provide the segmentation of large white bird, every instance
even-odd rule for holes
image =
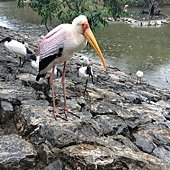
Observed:
[[[85,67],[80,67],[78,71],[78,75],[81,79],[86,80],[85,90],[84,93],[87,92],[87,87],[89,78],[91,77],[92,82],[94,85],[93,78],[93,71],[91,66],[83,66]]]
[[[58,26],[49,32],[43,39],[40,43],[39,46],[39,53],[40,57],[39,68],[39,73],[36,78],[37,81],[46,74],[48,73],[46,72],[52,69],[52,73],[50,77],[50,82],[52,91],[53,105],[53,113],[55,116],[59,116],[59,112],[57,111],[55,106],[54,91],[53,78],[55,66],[57,64],[64,63],[62,79],[61,82],[62,82],[64,98],[64,112],[66,119],[67,117],[66,112],[70,112],[69,111],[66,104],[65,79],[66,61],[70,60],[73,55],[73,53],[85,47],[88,41],[96,51],[100,58],[103,64],[103,67],[106,68],[106,63],[101,51],[93,34],[91,30],[87,19],[85,15],[81,15],[77,17],[72,21],[72,24],[62,24]]]
[[[15,55],[15,56],[19,57],[20,61],[19,62],[19,66],[24,67],[22,66],[26,63],[25,62],[29,60],[30,56],[35,57],[35,56],[31,50],[26,47],[25,42],[23,45],[23,43],[13,39],[10,38],[12,37],[8,37],[4,38],[4,39],[0,41],[0,43],[4,42],[4,44],[5,48]],[[24,60],[22,65],[21,63],[22,57]]]

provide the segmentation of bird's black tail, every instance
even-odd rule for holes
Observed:
[[[39,81],[41,77],[45,77],[47,75],[45,74],[38,74],[36,77],[36,81]]]

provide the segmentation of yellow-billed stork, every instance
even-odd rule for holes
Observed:
[[[26,47],[25,42],[23,45],[23,43],[13,39],[11,37],[8,37],[4,38],[4,39],[0,41],[0,43],[4,42],[4,44],[5,48],[15,55],[16,56],[18,57],[18,55],[20,60],[19,62],[19,66],[23,67],[23,65],[24,65],[26,61],[28,61],[30,57],[35,57],[35,56],[31,50]],[[24,58],[24,60],[23,64],[21,64],[21,58]]]
[[[64,63],[63,72],[63,73],[61,81],[63,87],[64,101],[64,112],[66,119],[67,117],[66,112],[70,112],[67,108],[66,101],[65,82],[65,78],[66,62],[72,58],[73,54],[73,53],[85,47],[88,41],[96,51],[100,58],[102,62],[104,68],[106,68],[106,63],[102,53],[94,36],[91,30],[87,19],[85,15],[81,15],[77,17],[72,21],[72,24],[62,24],[58,26],[49,32],[43,39],[40,43],[39,46],[39,53],[40,57],[39,68],[39,73],[36,78],[36,82],[37,81],[42,77],[46,75],[48,71],[52,69],[52,72],[50,76],[50,83],[52,91],[53,108],[53,112],[54,116],[59,116],[59,113],[57,112],[55,107],[54,90],[53,78],[55,66],[57,64]]]

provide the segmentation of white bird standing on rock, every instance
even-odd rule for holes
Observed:
[[[90,64],[90,61],[88,57],[84,55],[82,55],[78,57],[78,64],[81,65],[86,66]]]
[[[72,21],[72,24],[62,24],[58,26],[49,32],[43,39],[40,43],[39,46],[39,53],[40,57],[39,68],[39,73],[36,78],[37,82],[41,77],[43,77],[46,75],[48,71],[52,69],[52,72],[50,76],[50,82],[52,91],[53,107],[53,112],[54,116],[59,116],[59,112],[56,111],[55,101],[54,96],[54,85],[53,81],[54,71],[56,64],[64,63],[62,79],[61,82],[62,82],[64,99],[64,113],[67,120],[67,117],[66,112],[69,112],[74,115],[73,113],[68,110],[66,103],[65,81],[66,62],[71,59],[74,53],[81,49],[85,47],[88,41],[96,51],[100,58],[103,64],[103,67],[106,68],[106,63],[101,51],[93,34],[91,30],[87,19],[85,15],[81,15],[77,17]]]
[[[10,37],[8,37],[4,38],[4,39],[0,41],[0,43],[4,42],[4,45],[6,49],[7,49],[16,56],[19,56],[20,61],[19,66],[23,67],[23,66],[27,60],[28,61],[30,58],[31,57],[35,57],[35,56],[31,50],[30,50],[26,47],[24,46],[26,45],[16,40],[11,39]],[[21,58],[24,57],[24,60],[22,65],[21,63]]]
[[[130,6],[127,4],[125,4],[123,10],[125,12],[129,11],[126,9]]]
[[[36,56],[36,58],[31,58],[31,66],[37,70],[38,72],[39,68],[39,64],[40,56]]]
[[[38,71],[39,70],[39,66],[40,56],[36,56],[36,58],[34,57],[30,57],[31,62],[31,66],[34,68]],[[54,73],[54,75],[61,76],[62,76],[62,71],[58,68],[56,67],[58,66],[55,66]],[[48,71],[47,74],[50,75],[52,73],[52,69]]]
[[[93,78],[93,71],[91,66],[83,66],[85,67],[80,67],[78,71],[78,76],[82,79],[86,80],[85,91],[83,92],[87,92],[87,86],[89,78],[91,77],[92,82],[94,85]]]
[[[143,76],[144,75],[142,71],[138,70],[136,73],[137,79],[137,83],[141,84]]]
[[[36,58],[34,57],[30,57],[31,63],[31,67],[32,67],[38,71],[39,69],[39,64],[40,56],[36,56]],[[50,76],[52,72],[52,69],[48,71],[46,75],[47,79],[48,79],[47,84],[46,92],[49,96],[50,88],[51,88],[50,85]],[[54,73],[54,75],[58,76],[56,77],[61,77],[62,75],[62,71],[58,68],[56,67],[58,66],[55,66]]]

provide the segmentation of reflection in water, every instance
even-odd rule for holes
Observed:
[[[170,25],[164,25],[160,27],[152,27],[148,28],[138,27],[130,27],[129,25],[121,24],[112,24],[107,27],[103,32],[99,31],[97,36],[100,43],[104,50],[105,56],[111,60],[113,66],[125,71],[125,72],[132,73],[134,76],[137,70],[142,70],[144,73],[144,80],[149,83],[155,85],[165,88],[170,88],[170,68],[170,52],[170,40],[169,42],[170,34]],[[169,10],[169,16],[170,14],[170,8]]]
[[[170,88],[170,40],[169,42],[170,34],[170,24],[162,26],[157,28],[152,28],[130,27],[129,25],[121,24],[112,24],[107,27],[103,30],[96,32],[97,39],[106,58],[113,66],[123,70],[135,76],[136,70],[142,70],[144,73],[144,81],[165,88]],[[12,2],[0,2],[0,25],[8,27],[21,32],[35,36],[39,36],[40,34],[44,34],[45,30],[44,26],[41,26],[40,22],[41,20],[30,8],[20,9],[16,8],[16,2]],[[166,9],[165,14],[170,14],[170,9]]]
[[[45,32],[45,27],[40,24],[41,22],[41,18],[37,16],[37,14],[33,12],[30,8],[18,8],[17,6],[17,2],[15,1],[9,1],[5,2],[0,2],[0,26],[4,26],[8,28],[12,28],[13,30],[28,34],[35,36],[39,36],[43,32]]]

